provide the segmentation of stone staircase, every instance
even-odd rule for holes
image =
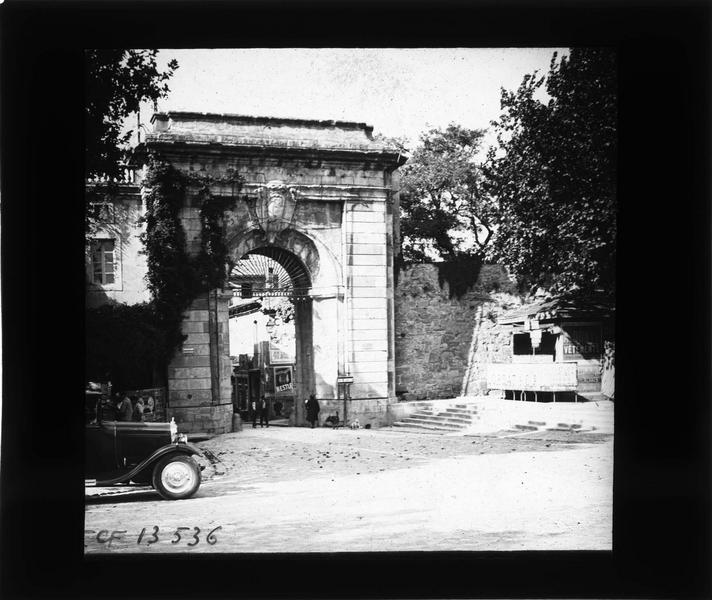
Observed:
[[[423,433],[444,434],[451,433],[484,434],[498,432],[519,432],[524,435],[528,432],[560,431],[581,433],[590,432],[613,433],[614,421],[613,402],[539,403],[471,397],[458,399],[417,402],[415,409],[393,422],[392,427],[405,431],[419,431]]]
[[[441,406],[436,408],[432,405],[423,405],[409,416],[393,423],[393,427],[412,429],[425,430],[437,433],[458,432],[469,428],[480,419],[478,406],[471,404],[455,403],[444,408]]]

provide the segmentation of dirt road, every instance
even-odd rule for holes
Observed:
[[[442,550],[611,549],[613,437],[549,432],[478,437],[446,436],[396,432],[392,430],[339,430],[272,427],[219,436],[201,444],[214,458],[204,471],[205,480],[196,497],[181,501],[163,501],[153,491],[133,491],[88,499],[85,523],[85,549],[87,553],[162,552],[312,552]]]

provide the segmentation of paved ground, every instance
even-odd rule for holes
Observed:
[[[343,430],[270,427],[223,435],[198,444],[210,453],[205,461],[204,482],[195,497],[180,501],[164,501],[153,491],[95,489],[86,501],[85,552],[308,552],[442,550],[611,549],[613,449],[612,436],[555,432],[502,432],[486,436],[445,436],[392,430]]]

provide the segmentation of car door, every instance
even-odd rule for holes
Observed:
[[[115,472],[119,467],[116,450],[116,421],[103,421],[99,423],[90,423],[85,426],[85,465],[86,477],[91,479],[98,478],[100,475]]]
[[[170,425],[166,423],[144,422],[117,422],[116,427],[116,457],[120,468],[131,468],[152,455],[158,449],[171,443]]]

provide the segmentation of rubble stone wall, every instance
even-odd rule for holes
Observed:
[[[405,266],[399,274],[395,295],[395,328],[396,392],[403,401],[456,397],[464,393],[476,393],[482,390],[485,369],[481,362],[494,357],[504,356],[509,349],[509,336],[497,331],[491,331],[496,315],[518,303],[515,286],[501,265],[483,265],[476,284],[460,298],[449,298],[449,286],[446,281],[441,288],[438,279],[438,268],[433,263]]]

